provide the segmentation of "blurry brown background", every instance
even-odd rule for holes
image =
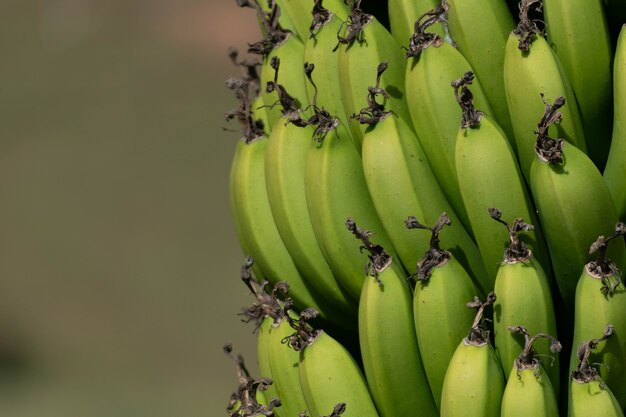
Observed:
[[[251,300],[238,277],[242,260],[229,213],[227,183],[230,160],[239,134],[224,131],[223,113],[236,106],[223,81],[237,71],[226,58],[229,45],[242,47],[259,36],[252,11],[236,7],[235,0],[1,0],[0,11],[0,415],[15,417],[75,417],[126,416],[175,417],[226,416],[225,406],[237,383],[234,365],[222,354],[221,347],[228,340],[254,364],[255,347],[250,325],[241,324],[237,312]]]

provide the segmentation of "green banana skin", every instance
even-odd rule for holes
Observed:
[[[604,15],[602,0],[544,0],[543,10],[549,42],[562,63],[564,71],[572,86],[580,111],[589,154],[599,170],[603,170],[606,162],[611,140],[612,102],[612,81],[611,76],[612,48],[606,19]]]
[[[405,120],[409,120],[409,114],[404,91],[405,82],[404,78],[405,64],[401,48],[390,33],[372,16],[370,21],[362,29],[357,39],[347,45],[339,44],[337,52],[339,56],[339,80],[341,84],[341,95],[348,118],[368,106],[366,94],[370,85],[378,63],[386,61],[390,64],[381,86],[390,94],[384,106]],[[366,127],[359,124],[356,120],[351,120],[349,127],[358,144],[362,143],[363,135]]]
[[[428,224],[434,224],[442,212],[447,212],[454,225],[443,238],[444,243],[487,292],[486,271],[477,247],[449,204],[440,187],[416,136],[404,120],[392,113],[384,119],[367,129],[364,134],[362,149],[362,164],[368,189],[377,212],[406,270],[412,270],[421,256],[421,252],[429,247],[428,235],[420,233],[408,233],[404,225],[404,220],[410,213]]]
[[[359,335],[363,365],[371,394],[381,417],[388,417],[410,415],[416,410],[420,410],[420,416],[438,416],[438,411],[426,378],[413,323],[413,314],[411,290],[402,268],[393,262],[375,278],[371,276],[366,278],[359,303]]]
[[[507,242],[501,231],[501,226],[496,224],[489,216],[487,209],[491,207],[497,207],[512,218],[530,219],[531,224],[538,224],[534,211],[512,149],[500,127],[489,116],[483,115],[477,127],[471,128],[459,128],[455,150],[457,175],[461,192],[475,238],[485,264],[492,288],[496,278],[498,266],[502,259],[502,254]],[[546,249],[539,228],[525,235],[525,239],[541,265],[550,265]]]
[[[310,98],[317,94],[317,103],[331,114],[338,118],[344,125],[348,126],[350,122],[349,116],[342,100],[340,91],[341,87],[338,75],[340,71],[339,68],[339,54],[331,52],[337,43],[337,34],[341,28],[343,23],[341,19],[335,14],[331,12],[329,19],[318,28],[316,28],[305,44],[304,61],[315,65],[315,70],[313,76],[317,89],[310,83],[306,83],[307,92]]]
[[[307,204],[315,234],[323,254],[331,267],[340,286],[345,289],[355,301],[359,301],[364,279],[362,272],[366,257],[354,249],[354,238],[346,232],[344,222],[347,217],[357,218],[364,225],[376,232],[376,239],[395,257],[395,252],[373,205],[364,176],[360,156],[345,126],[339,123],[337,127],[327,133],[321,143],[312,140],[307,157],[305,180],[305,190],[307,197]]]
[[[270,353],[271,347],[270,336],[271,330],[274,324],[274,318],[267,316],[262,319],[257,331],[257,363],[260,376],[266,378],[273,379],[270,362]],[[276,385],[274,384],[269,385],[264,393],[266,398],[278,398],[282,400],[277,391]],[[282,405],[280,409],[275,410],[275,413],[280,417],[287,417],[288,415],[283,413]],[[263,404],[267,404],[264,400],[259,402]]]
[[[573,346],[578,346],[583,341],[590,339],[596,334],[598,329],[610,324],[613,326],[613,335],[599,345],[590,356],[590,362],[604,364],[599,369],[599,374],[604,382],[609,387],[622,408],[626,405],[626,388],[623,383],[626,376],[626,289],[620,279],[621,274],[610,262],[602,252],[599,260],[586,263],[576,289],[576,293]],[[618,231],[606,239],[600,238],[607,242],[618,236],[620,240],[613,245],[623,247],[622,240],[623,231]],[[577,351],[573,351],[570,360],[570,371],[574,370],[578,363]],[[606,243],[605,244],[601,251],[606,251]],[[623,223],[617,225],[623,228]]]
[[[398,45],[407,45],[411,36],[414,31],[414,25],[417,19],[428,11],[434,9],[439,5],[439,1],[435,0],[388,0],[388,10],[390,25],[390,31]]]
[[[341,417],[379,417],[376,408],[368,390],[367,383],[357,363],[345,348],[324,331],[320,331],[312,343],[304,348],[301,352],[299,368],[300,381],[307,404],[309,415],[314,416],[320,416],[341,402],[346,404],[346,410]]]
[[[581,272],[587,260],[589,245],[601,234],[610,232],[617,221],[617,215],[607,187],[600,173],[591,160],[581,151],[564,141],[562,151],[564,163],[554,165],[536,158],[531,165],[530,185],[552,261],[556,281],[562,298],[570,314],[573,312],[576,288]],[[626,258],[623,245],[614,245],[609,250],[609,255],[621,269]]]
[[[305,40],[310,37],[310,28],[312,20],[311,12],[314,6],[314,0],[281,0],[282,6],[291,19],[294,23],[295,29],[300,39]],[[348,18],[349,12],[348,6],[341,0],[324,0],[324,7],[329,10],[341,20],[344,21]]]
[[[300,384],[299,373],[299,366],[300,354],[287,345],[284,340],[293,334],[293,330],[288,321],[283,319],[279,323],[275,323],[270,330],[269,343],[269,362],[274,387],[277,395],[281,402],[281,406],[279,410],[280,416],[297,416],[307,409],[306,401]]]
[[[456,175],[455,156],[455,148],[460,110],[454,98],[449,92],[450,81],[472,68],[460,52],[447,42],[442,42],[439,46],[432,44],[419,52],[419,56],[408,58],[406,69],[405,83],[406,95],[413,127],[427,156],[433,171],[447,199],[467,230],[472,233]],[[489,115],[493,114],[483,90],[478,80],[474,80],[472,91],[476,106]]]
[[[527,369],[519,370],[514,366],[510,373],[502,399],[501,417],[526,417],[530,416],[539,417],[559,417],[557,398],[549,378],[541,365],[537,365],[536,369]]]
[[[272,49],[264,59],[261,71],[262,98],[266,109],[269,126],[274,126],[282,116],[276,92],[268,92],[265,87],[268,82],[276,79],[276,70],[271,66],[272,58],[277,57],[280,61],[280,70],[278,76],[279,83],[284,86],[291,96],[296,99],[298,108],[305,108],[309,102],[305,85],[306,81],[305,74],[303,68],[304,44],[298,37],[288,33],[286,38],[283,42]]]
[[[622,92],[626,91],[626,30],[623,26],[618,39],[616,51],[613,71],[614,82],[614,93],[613,97],[614,103],[614,113],[612,139],[611,146],[606,166],[603,175],[616,208],[618,216],[621,220],[626,220],[626,117],[626,98]]]
[[[529,181],[531,163],[535,159],[534,146],[535,139],[534,132],[537,126],[537,116],[542,114],[544,106],[542,98],[552,103],[559,95],[565,97],[566,105],[560,110],[563,114],[563,119],[561,123],[552,127],[555,137],[563,138],[587,154],[587,147],[577,103],[572,89],[566,77],[561,68],[558,58],[544,37],[539,34],[531,35],[532,39],[526,51],[520,50],[520,39],[518,34],[511,32],[505,47],[504,70],[504,85],[514,133],[521,169],[526,180]]]
[[[473,298],[476,292],[470,276],[450,253],[439,248],[439,233],[444,224],[451,224],[444,212],[433,229],[418,225],[417,227],[432,231],[430,248],[419,262],[417,272],[412,276],[417,277],[413,295],[413,309],[415,329],[421,356],[423,360],[425,372],[438,409],[440,409],[443,384],[448,366],[458,345],[458,341],[467,335],[467,329],[472,323],[474,314],[466,307],[465,302]],[[416,218],[408,218],[407,223],[408,227],[415,227]]]
[[[238,230],[242,233],[239,237],[244,247],[248,249],[248,255],[252,256],[262,272],[262,276],[274,285],[281,280],[286,280],[290,288],[290,295],[294,300],[299,309],[314,307],[320,311],[320,317],[326,321],[343,323],[333,313],[332,307],[327,303],[306,284],[295,265],[280,236],[272,215],[265,184],[265,154],[267,142],[267,137],[263,136],[249,143],[240,140],[237,145],[231,168],[230,181],[232,203],[231,210],[234,218],[239,225]]]
[[[514,147],[513,132],[504,89],[503,68],[505,44],[511,31],[516,27],[512,16],[504,0],[447,0],[449,7],[448,21],[451,34],[460,51],[472,66],[478,78],[491,105],[495,119],[505,132],[510,144]]]
[[[502,263],[498,271],[494,290],[499,297],[494,306],[494,322],[495,344],[498,351],[503,368],[506,369],[512,364],[523,348],[523,343],[511,334],[508,328],[518,323],[524,323],[531,334],[542,332],[553,335],[557,333],[555,314],[548,279],[540,265],[532,257],[526,262]],[[546,370],[542,371],[545,377],[549,377],[552,388],[558,397],[560,383],[559,376],[559,360],[557,355],[550,366],[546,365]],[[548,346],[537,346],[537,352],[549,355]]]
[[[268,197],[277,228],[286,247],[301,275],[310,287],[323,296],[328,303],[334,306],[342,319],[356,327],[357,305],[338,284],[318,244],[308,211],[305,190],[305,176],[307,156],[314,130],[311,126],[299,127],[281,118],[274,127],[268,140],[266,152],[265,174]]]
[[[597,380],[585,383],[581,383],[573,380],[570,383],[570,394],[568,410],[568,417],[587,417],[591,416],[604,417],[624,417],[620,404],[616,400],[610,389],[605,386],[601,380]]]

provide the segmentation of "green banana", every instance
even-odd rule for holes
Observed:
[[[370,88],[367,100],[369,107],[361,110],[355,117],[361,123],[369,126],[364,133],[361,156],[365,178],[373,203],[385,229],[398,253],[399,259],[407,270],[413,268],[419,259],[419,252],[429,246],[428,237],[422,234],[407,233],[403,222],[409,213],[416,215],[425,222],[434,223],[442,212],[447,212],[455,225],[445,239],[447,247],[451,247],[456,258],[462,261],[464,267],[484,286],[488,281],[483,280],[486,275],[480,254],[474,242],[458,220],[440,188],[417,138],[406,122],[395,114],[385,110],[385,106],[377,101],[377,97],[385,97],[389,94],[380,86],[383,73],[387,67],[384,61],[378,67],[376,85]]]
[[[458,50],[440,36],[430,31],[434,27],[442,27],[447,18],[446,3],[420,17],[406,54],[407,62],[405,80],[406,95],[413,127],[427,156],[433,171],[446,197],[461,220],[465,228],[471,233],[470,225],[457,180],[455,161],[455,146],[458,129],[459,108],[453,96],[449,94],[450,80],[471,69],[470,65]],[[487,99],[478,81],[474,80],[473,92],[476,105],[488,114],[492,115]]]
[[[502,220],[502,214],[498,209],[490,208],[489,213],[494,220],[504,225],[507,229],[510,243],[504,252],[504,256],[497,273],[494,289],[499,298],[494,305],[494,323],[495,343],[505,373],[524,348],[524,344],[512,335],[508,328],[522,322],[531,334],[542,334],[557,335],[556,317],[548,278],[540,264],[536,260],[524,242],[520,240],[518,234],[523,231],[527,232],[533,229],[533,225],[525,223],[522,218],[516,218],[511,225]],[[555,393],[559,395],[559,361],[557,355],[550,365],[545,367]],[[542,346],[536,349],[539,354],[549,356],[550,352],[548,346]]]
[[[312,21],[312,10],[315,8],[314,3],[322,5],[320,0],[281,0],[282,7],[291,18],[294,23],[296,31],[299,37],[304,40],[308,38],[310,34],[310,29]],[[345,21],[349,15],[349,9],[342,0],[324,0],[326,7],[329,11],[337,16],[340,20]]]
[[[372,233],[359,227],[350,217],[346,222],[346,226],[363,244],[368,253],[367,275],[361,294],[359,305],[359,337],[363,366],[372,397],[381,417],[407,416],[419,410],[421,416],[438,416],[438,411],[429,388],[423,366],[413,323],[412,295],[404,271],[380,245],[373,244],[370,239]]]
[[[568,404],[568,417],[585,417],[592,416],[615,417],[623,417],[622,408],[609,388],[607,387],[595,368],[592,367],[589,361],[593,349],[597,349],[601,343],[602,343],[612,335],[614,331],[612,326],[608,325],[603,336],[596,339],[585,340],[579,345],[577,350],[578,356],[578,364],[570,379],[570,392]]]
[[[306,81],[302,67],[304,52],[304,43],[295,35],[283,29],[278,20],[278,7],[274,4],[271,11],[265,14],[264,23],[268,35],[262,40],[250,45],[248,52],[262,56],[263,60],[261,71],[261,86],[264,87],[273,80],[273,85],[277,85],[278,69],[276,63],[280,61],[280,82],[292,95],[298,108],[305,108],[308,104],[308,98],[305,85]],[[262,88],[261,95],[267,111],[267,118],[271,129],[278,121],[282,115],[278,105],[280,101],[279,91],[272,88]]]
[[[626,28],[622,27],[618,40],[615,56],[613,78],[614,76],[614,104],[613,108],[614,112],[612,140],[607,162],[603,175],[616,207],[619,219],[626,220],[626,117],[626,101],[623,92],[626,91]]]
[[[563,117],[558,109],[564,105],[564,97],[557,97],[553,105],[546,104],[545,111],[538,125],[535,149],[538,157],[534,159],[531,166],[530,185],[550,252],[557,285],[568,314],[573,312],[576,285],[586,261],[589,246],[599,235],[610,231],[618,220],[612,200],[600,173],[591,160],[581,151],[561,139],[553,139],[548,136],[548,129],[551,124],[559,121]],[[620,268],[623,267],[626,256],[623,245],[615,245],[610,250],[610,256]]]
[[[252,256],[262,272],[262,276],[274,285],[281,280],[286,280],[290,287],[292,296],[300,310],[309,306],[319,309],[321,317],[328,322],[336,321],[341,325],[341,318],[333,314],[332,306],[310,288],[302,278],[280,236],[270,208],[265,182],[265,158],[267,139],[254,118],[250,108],[249,83],[243,80],[230,79],[229,87],[234,90],[241,101],[240,109],[227,113],[227,119],[236,119],[240,122],[244,138],[238,142],[231,166],[230,183],[231,211],[239,233],[239,239],[248,255]]]
[[[368,91],[372,74],[379,63],[385,61],[389,62],[389,68],[382,86],[389,94],[386,100],[386,107],[404,120],[410,120],[404,92],[404,73],[405,65],[401,48],[390,33],[385,28],[374,16],[364,13],[360,8],[361,0],[354,0],[351,7],[349,19],[344,26],[344,31],[337,35],[339,42],[336,47],[339,54],[339,78],[341,89],[341,96],[348,116],[357,113],[368,104],[363,92]],[[349,127],[355,139],[360,145],[366,127],[360,125],[356,120],[352,120]]]
[[[559,60],[538,27],[536,21],[530,19],[528,15],[532,8],[541,8],[541,0],[522,0],[520,4],[520,22],[517,28],[510,34],[505,48],[504,67],[504,85],[521,168],[526,180],[529,180],[531,163],[535,157],[534,150],[535,137],[533,133],[536,127],[536,115],[541,113],[545,100],[552,102],[558,96],[564,96],[567,104],[561,110],[565,117],[560,125],[552,127],[558,135],[587,154],[587,149],[579,111],[573,91],[562,69]]]
[[[272,384],[272,380],[268,378],[263,378],[257,379],[253,378],[247,369],[242,355],[234,356],[232,352],[232,345],[228,344],[223,347],[224,353],[235,362],[239,381],[237,390],[232,394],[227,406],[227,412],[230,417],[243,417],[264,415],[269,416],[275,415],[276,409],[281,407],[281,401],[277,398],[270,398],[268,402],[266,390]]]
[[[446,371],[460,340],[467,334],[467,328],[472,322],[474,314],[463,304],[477,293],[470,277],[453,255],[448,250],[441,250],[439,234],[445,225],[451,225],[451,219],[443,212],[433,228],[420,224],[415,217],[411,216],[406,221],[407,228],[425,229],[431,232],[430,247],[418,263],[414,277],[416,281],[413,297],[413,307],[414,321],[420,354],[424,363],[425,372],[438,409],[440,409],[441,395]]]
[[[288,94],[286,88],[279,84],[271,87],[280,92],[281,104],[283,108],[282,113],[286,115],[277,122],[269,136],[265,156],[265,178],[269,202],[279,233],[297,268],[308,285],[325,298],[328,303],[334,306],[344,322],[353,324],[348,327],[356,328],[357,305],[338,284],[318,244],[308,211],[305,190],[306,161],[314,129],[302,120],[302,114],[294,104],[294,100]]]
[[[293,319],[290,314],[285,316],[296,332],[286,341],[290,346],[300,353],[299,372],[300,382],[306,401],[308,410],[311,416],[321,416],[324,411],[330,409],[339,403],[345,403],[345,412],[342,417],[379,417],[376,408],[368,390],[367,383],[357,363],[346,348],[322,330],[314,330],[308,322],[316,316],[316,310],[308,309],[299,314],[298,319]],[[289,309],[289,298],[285,303],[285,309]]]
[[[513,132],[504,89],[503,68],[505,44],[510,33],[515,27],[513,18],[507,7],[506,2],[502,0],[447,0],[450,9],[448,16],[449,28],[452,36],[459,49],[474,69],[494,112],[494,118],[504,131],[513,147]]]
[[[321,249],[339,283],[352,297],[355,301],[359,301],[364,278],[360,272],[365,259],[363,255],[354,251],[353,239],[347,234],[342,220],[349,216],[359,218],[361,222],[378,231],[377,237],[381,243],[393,256],[395,254],[371,200],[365,180],[360,156],[345,126],[327,112],[314,105],[315,115],[311,118],[317,125],[307,158],[305,177],[305,190],[307,197],[307,204],[315,234]]]
[[[337,35],[343,24],[342,19],[336,14],[322,6],[322,0],[315,0],[315,5],[313,9],[313,22],[311,26],[311,33],[305,45],[304,62],[315,65],[315,88],[312,82],[306,84],[309,97],[316,95],[316,103],[320,103],[321,107],[336,117],[346,126],[350,125],[349,117],[341,97],[341,85],[339,79],[339,55],[331,52],[337,42]]]
[[[473,79],[473,74],[469,71],[460,79],[453,81],[452,85],[455,90],[455,96],[462,110],[462,121],[457,136],[455,154],[457,175],[462,197],[478,247],[485,263],[490,284],[486,290],[492,289],[502,255],[508,240],[501,234],[501,226],[492,221],[488,213],[488,208],[496,207],[516,218],[530,219],[532,224],[536,224],[534,211],[513,152],[500,127],[489,117],[476,110],[473,105],[472,94],[468,87]],[[533,232],[529,232],[524,238],[535,254],[540,264],[549,265],[549,259],[538,228]]]
[[[544,17],[548,34],[548,40],[563,65],[563,69],[572,86],[579,108],[590,157],[601,172],[604,168],[611,141],[612,102],[612,86],[611,73],[612,49],[608,27],[603,8],[602,0],[544,0]]]
[[[558,417],[559,413],[556,393],[540,361],[537,357],[532,344],[540,338],[547,338],[550,342],[549,352],[558,353],[561,349],[561,344],[551,335],[543,333],[538,333],[531,337],[527,329],[520,325],[510,327],[510,332],[523,334],[525,339],[524,348],[514,362],[503,394],[500,417]]]
[[[398,45],[406,45],[414,31],[414,26],[417,20],[427,11],[436,8],[439,4],[439,0],[388,0],[388,10],[390,25],[390,31]]]
[[[476,296],[473,302],[468,303],[468,307],[477,308],[477,313],[469,333],[458,346],[450,362],[445,376],[442,393],[440,417],[500,417],[501,402],[505,385],[505,381],[499,361],[493,348],[489,342],[489,331],[482,327],[484,309],[495,301],[496,295],[491,291],[483,304]]]
[[[607,248],[610,241],[617,239],[616,246],[623,246],[622,238],[626,233],[626,226],[622,223],[617,223],[614,232],[607,237],[601,236],[591,245],[590,253],[598,253],[597,259],[586,264],[577,285],[576,292],[573,346],[578,346],[581,342],[589,339],[594,332],[608,324],[612,324],[615,334],[600,346],[590,355],[589,360],[593,363],[602,363],[599,373],[604,382],[612,392],[622,408],[626,405],[626,387],[624,383],[626,376],[626,288],[621,280],[621,272],[612,260],[607,257]],[[570,370],[574,370],[578,363],[577,352],[573,351],[570,360]]]

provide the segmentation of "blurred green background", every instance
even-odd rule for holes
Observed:
[[[224,131],[223,113],[237,106],[223,82],[230,74],[239,75],[226,56],[228,46],[244,47],[259,36],[252,10],[238,8],[233,0],[1,0],[0,11],[0,415],[15,417],[226,416],[225,406],[237,383],[234,364],[222,354],[222,345],[229,340],[256,371],[253,326],[242,324],[237,314],[252,299],[238,278],[242,259],[229,212],[227,183],[229,164],[239,134]]]

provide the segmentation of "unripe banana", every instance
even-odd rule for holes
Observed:
[[[298,35],[303,41],[309,38],[312,19],[311,13],[314,8],[315,0],[281,0],[282,7],[289,15],[294,23],[295,28]],[[336,15],[340,20],[344,21],[348,18],[349,12],[348,6],[341,0],[324,0],[325,6],[329,11]]]
[[[285,98],[286,90],[281,84],[273,87],[281,93],[282,112],[286,117],[281,118],[274,127],[268,141],[266,152],[265,174],[268,198],[279,233],[296,266],[309,286],[314,288],[316,292],[323,295],[327,302],[335,307],[345,323],[352,323],[351,328],[356,328],[357,305],[338,284],[318,244],[308,211],[305,190],[305,176],[307,156],[314,130],[302,120],[302,113],[294,105],[292,100]]]
[[[489,117],[474,109],[471,93],[467,87],[473,79],[473,74],[469,71],[461,79],[453,81],[457,101],[463,111],[461,126],[458,131],[455,154],[457,175],[462,196],[476,241],[486,266],[491,285],[486,290],[492,289],[502,255],[508,240],[501,232],[501,226],[492,221],[488,213],[488,208],[496,207],[516,218],[530,219],[532,223],[536,224],[534,211],[513,152],[500,127]],[[539,229],[527,235],[525,239],[537,257],[540,264],[549,265],[547,253]]]
[[[429,388],[419,350],[413,322],[412,295],[403,268],[378,245],[374,245],[370,240],[371,232],[359,228],[351,218],[346,221],[347,228],[363,243],[363,248],[369,252],[366,277],[359,304],[359,337],[363,365],[372,397],[381,417],[407,416],[419,410],[421,416],[438,416],[438,411]]]
[[[507,38],[515,26],[512,16],[503,0],[447,0],[450,8],[449,13],[449,26],[451,34],[459,49],[472,66],[484,90],[493,111],[495,119],[505,132],[511,146],[514,146],[513,133],[504,88],[503,73],[504,51]]]
[[[404,80],[405,64],[401,48],[390,33],[378,21],[374,16],[366,14],[359,7],[362,0],[354,0],[344,32],[338,34],[339,43],[337,45],[340,66],[339,77],[341,85],[341,96],[348,116],[357,113],[368,105],[364,93],[371,84],[371,76],[380,62],[387,61],[389,66],[385,80],[381,86],[390,94],[386,101],[386,107],[404,120],[410,120],[404,92]],[[361,143],[363,134],[366,127],[359,124],[356,120],[351,120],[350,129],[357,143]]]
[[[377,102],[377,96],[386,97],[387,91],[380,87],[381,76],[387,67],[384,61],[379,67],[375,86],[369,88],[368,101],[369,107],[361,110],[359,114],[355,116],[360,122],[369,126],[363,135],[362,155],[363,169],[368,189],[377,212],[406,270],[413,269],[420,256],[420,252],[429,246],[428,238],[425,234],[407,233],[404,222],[408,214],[414,214],[427,223],[435,223],[441,212],[447,212],[455,225],[444,239],[446,246],[451,247],[455,256],[463,261],[463,266],[483,285],[487,284],[485,270],[479,251],[474,242],[458,220],[440,188],[417,138],[405,121],[393,113],[386,111],[384,105]]]
[[[236,91],[242,103],[240,108],[227,114],[227,118],[236,119],[241,123],[244,138],[238,142],[231,167],[230,182],[231,211],[237,225],[237,229],[242,246],[258,265],[263,277],[273,284],[283,279],[287,281],[290,287],[291,294],[300,310],[312,305],[320,310],[320,315],[324,320],[337,321],[341,324],[340,318],[332,314],[332,307],[321,297],[308,287],[296,267],[280,236],[270,208],[265,181],[265,155],[267,140],[259,125],[254,119],[250,106],[248,83],[242,80],[229,80],[229,86]]]
[[[494,305],[494,323],[495,343],[504,371],[507,372],[525,346],[522,342],[509,331],[510,327],[523,323],[525,328],[532,334],[542,334],[557,335],[557,326],[549,280],[541,266],[535,259],[528,247],[518,236],[519,232],[532,230],[534,226],[524,222],[521,218],[515,219],[513,223],[509,224],[502,220],[502,213],[494,208],[490,208],[489,213],[493,219],[502,224],[507,228],[510,244],[504,252],[503,259],[498,270],[494,288],[498,298]],[[557,396],[559,392],[559,360],[557,355],[552,362],[545,365],[546,373]],[[549,346],[543,345],[536,349],[540,355],[550,357],[550,352]]]
[[[547,133],[549,126],[563,117],[557,110],[564,104],[563,97],[558,97],[553,105],[546,104],[546,108],[537,129],[537,142],[535,146],[538,157],[533,160],[531,168],[530,185],[549,249],[556,280],[561,295],[570,316],[573,311],[576,285],[587,259],[589,245],[601,234],[611,231],[617,221],[617,215],[608,190],[600,173],[590,159],[581,151],[560,139],[556,140],[549,137]],[[623,245],[615,245],[609,250],[610,256],[620,268],[623,267],[626,256]]]
[[[471,66],[457,49],[429,29],[441,27],[445,24],[447,17],[447,9],[444,4],[420,17],[406,54],[407,60],[405,85],[407,99],[413,127],[427,156],[433,171],[447,199],[467,230],[472,233],[458,183],[455,162],[455,148],[460,111],[457,103],[449,91],[450,81],[465,72],[471,70]],[[477,80],[474,80],[473,91],[476,105],[488,114],[493,115],[482,88]]]
[[[622,408],[607,385],[606,386],[596,369],[591,366],[590,358],[592,354],[591,350],[595,349],[613,334],[613,327],[608,325],[603,336],[599,338],[587,340],[578,345],[578,364],[570,379],[570,392],[568,406],[568,417],[586,417],[591,416],[614,417],[623,417]]]
[[[557,126],[553,126],[554,132],[587,154],[587,149],[579,112],[573,91],[562,69],[558,59],[534,21],[530,19],[528,14],[532,6],[541,7],[541,0],[522,0],[520,4],[520,22],[517,28],[510,34],[505,48],[504,69],[504,85],[521,168],[526,180],[529,180],[531,163],[535,159],[534,148],[535,138],[534,134],[537,124],[537,115],[541,113],[544,107],[543,100],[553,102],[557,96],[564,96],[567,104],[561,109],[565,119]]]
[[[276,4],[271,11],[266,14],[264,23],[268,33],[266,37],[259,42],[251,44],[247,52],[263,56],[263,63],[261,71],[261,86],[263,102],[267,110],[267,115],[269,126],[273,127],[282,116],[279,105],[280,99],[278,90],[265,88],[268,83],[272,81],[276,86],[278,74],[277,63],[280,62],[280,82],[292,96],[298,108],[305,108],[308,104],[308,98],[305,85],[306,79],[302,70],[304,51],[304,43],[295,35],[281,27],[276,18]]]
[[[444,225],[451,225],[451,220],[443,212],[433,228],[420,224],[415,217],[409,217],[406,222],[407,228],[425,229],[431,232],[430,246],[417,265],[417,271],[413,276],[416,281],[413,297],[413,310],[415,327],[420,353],[431,390],[438,409],[440,408],[441,394],[447,368],[458,346],[458,341],[463,339],[467,334],[467,328],[471,325],[474,314],[466,307],[465,302],[477,293],[471,278],[450,252],[440,248],[439,234]]]
[[[459,344],[450,362],[445,378],[442,392],[440,417],[499,417],[502,397],[505,385],[505,381],[499,361],[493,348],[489,342],[489,332],[483,328],[481,323],[484,309],[495,301],[495,295],[492,291],[487,297],[487,301],[483,303],[477,298],[467,306],[478,309],[474,322],[468,336]]]
[[[327,111],[339,119],[345,126],[349,126],[350,120],[341,97],[341,85],[338,75],[340,71],[339,66],[339,54],[331,52],[337,43],[337,33],[341,30],[343,23],[342,19],[336,14],[322,6],[322,0],[315,0],[315,6],[313,10],[313,22],[311,26],[311,33],[305,45],[304,62],[315,65],[315,84],[317,88],[310,82],[306,84],[309,97],[316,95],[316,102]]]
[[[600,236],[591,246],[590,253],[598,252],[598,259],[586,264],[577,285],[576,292],[573,346],[577,346],[582,342],[589,339],[597,330],[611,323],[615,334],[597,347],[589,357],[590,362],[603,364],[599,369],[599,374],[603,381],[612,392],[622,408],[626,405],[626,387],[624,383],[626,379],[626,288],[621,280],[621,272],[607,255],[607,246],[610,241],[618,239],[613,245],[623,247],[622,237],[626,232],[626,226],[622,223],[618,223],[610,236]],[[570,371],[575,370],[578,363],[577,351],[573,351],[570,360]]]
[[[614,93],[613,98],[614,102],[613,111],[614,111],[612,141],[606,166],[603,175],[616,207],[618,216],[620,220],[626,220],[626,97],[623,96],[626,89],[626,28],[622,27],[618,40],[615,56],[613,73],[614,81]]]
[[[552,386],[551,382],[533,348],[533,343],[539,338],[547,338],[550,342],[550,351],[557,354],[561,349],[561,344],[549,334],[538,333],[531,337],[524,326],[512,326],[509,330],[513,333],[523,333],[525,340],[525,346],[519,355],[515,360],[506,385],[502,400],[501,417],[558,417],[559,413],[556,393]]]
[[[379,417],[368,389],[367,383],[356,361],[344,347],[323,330],[314,330],[307,321],[315,317],[316,311],[309,308],[300,314],[298,319],[294,320],[288,315],[286,316],[296,332],[287,340],[290,346],[300,352],[299,372],[301,385],[306,401],[308,410],[311,416],[320,416],[327,410],[332,409],[337,403],[346,403],[344,417]],[[288,306],[288,300],[284,303]]]
[[[350,215],[377,231],[377,238],[393,257],[395,253],[373,205],[367,188],[360,156],[345,126],[325,111],[314,106],[317,112],[314,118],[318,124],[307,157],[305,180],[305,189],[307,197],[307,204],[315,234],[321,249],[339,283],[355,300],[359,300],[364,278],[362,273],[365,256],[353,250],[354,246],[353,238],[345,230],[344,220]]]
[[[400,45],[406,45],[414,31],[414,26],[419,17],[428,11],[435,8],[439,5],[439,1],[435,0],[388,0],[388,9],[390,28],[391,33],[396,41]]]
[[[549,42],[555,51],[572,86],[580,111],[589,154],[600,171],[604,169],[610,145],[612,113],[612,85],[611,74],[612,48],[607,24],[604,14],[602,0],[544,0],[544,15]]]

